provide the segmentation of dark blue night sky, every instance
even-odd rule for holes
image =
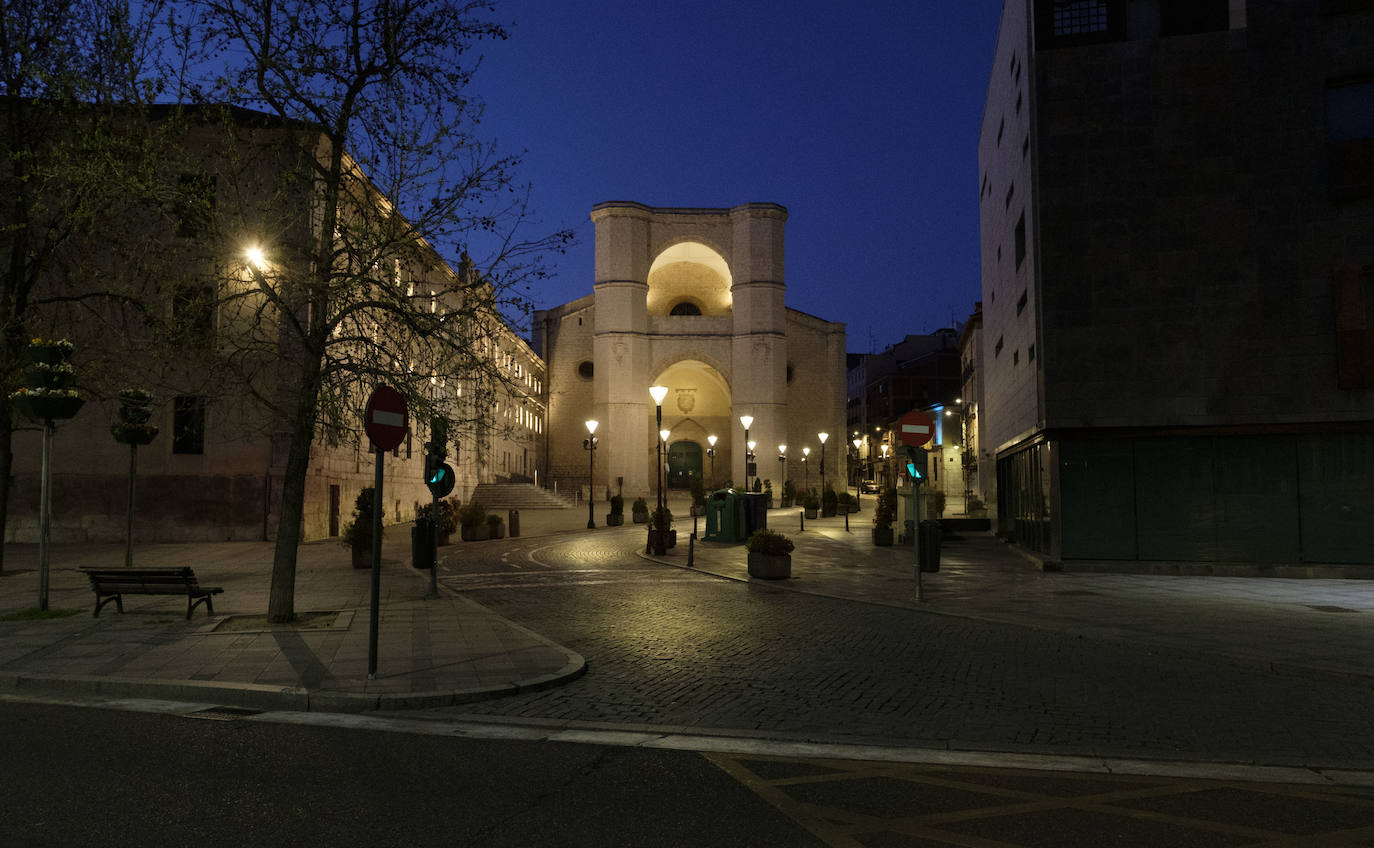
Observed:
[[[865,352],[966,318],[979,298],[977,139],[1001,4],[996,0],[833,3],[798,0],[788,2],[597,0],[501,0],[495,17],[510,26],[511,40],[483,45],[485,60],[472,85],[488,104],[482,135],[495,138],[506,152],[528,151],[521,176],[533,185],[533,204],[545,227],[574,226],[580,243],[559,260],[557,277],[535,296],[538,308],[554,306],[592,292],[592,206],[600,201],[632,200],[658,206],[728,206],[760,200],[788,206],[786,299],[791,307],[848,325],[850,352]]]

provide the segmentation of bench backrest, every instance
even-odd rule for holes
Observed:
[[[152,594],[178,594],[199,590],[197,578],[190,567],[156,569],[81,569],[89,577],[93,589],[102,593],[137,592]]]

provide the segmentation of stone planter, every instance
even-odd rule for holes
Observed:
[[[490,532],[488,526],[484,524],[473,526],[463,526],[461,529],[461,539],[464,541],[481,541],[490,539]]]
[[[489,539],[501,539],[505,537],[505,529],[504,524],[488,524],[487,529]]]
[[[833,517],[836,515],[836,511],[834,508],[830,508],[822,507],[821,512],[821,517]]]
[[[858,513],[860,510],[860,505],[855,503],[851,503],[849,507],[849,513]]]
[[[872,532],[873,536],[873,544],[876,546],[889,546],[893,545],[894,537],[894,530],[889,526],[887,527],[875,527]]]
[[[351,548],[351,554],[352,566],[356,569],[365,569],[371,567],[371,549]]]
[[[605,520],[605,526],[619,526],[623,525],[623,514],[613,513],[607,513]]]
[[[790,577],[791,561],[791,554],[772,555],[751,552],[747,554],[748,572],[749,576],[764,579],[782,579]]]
[[[668,548],[672,548],[676,546],[677,531],[673,529],[668,531],[667,532],[665,547]]]
[[[648,522],[648,514],[647,510],[642,512],[638,511],[633,512],[632,516],[634,524],[644,524]]]
[[[818,510],[814,508],[809,508],[804,508],[804,517],[807,519],[817,519]]]

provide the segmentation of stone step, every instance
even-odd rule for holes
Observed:
[[[570,500],[547,490],[535,487],[533,484],[483,483],[477,486],[470,500],[481,503],[488,510],[511,509],[565,509],[572,508],[573,504]]]

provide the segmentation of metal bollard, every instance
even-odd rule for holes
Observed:
[[[804,510],[799,513],[800,519],[800,532],[804,532],[805,528],[805,516]]]
[[[694,546],[696,538],[695,531],[689,538],[689,551],[687,563],[687,567],[694,567]]]
[[[518,509],[510,509],[508,512],[508,520],[507,520],[509,535],[510,538],[517,538],[520,534],[520,527],[519,520],[520,514]]]
[[[849,513],[846,509],[845,516],[845,528],[846,532],[850,532],[849,523]]]

